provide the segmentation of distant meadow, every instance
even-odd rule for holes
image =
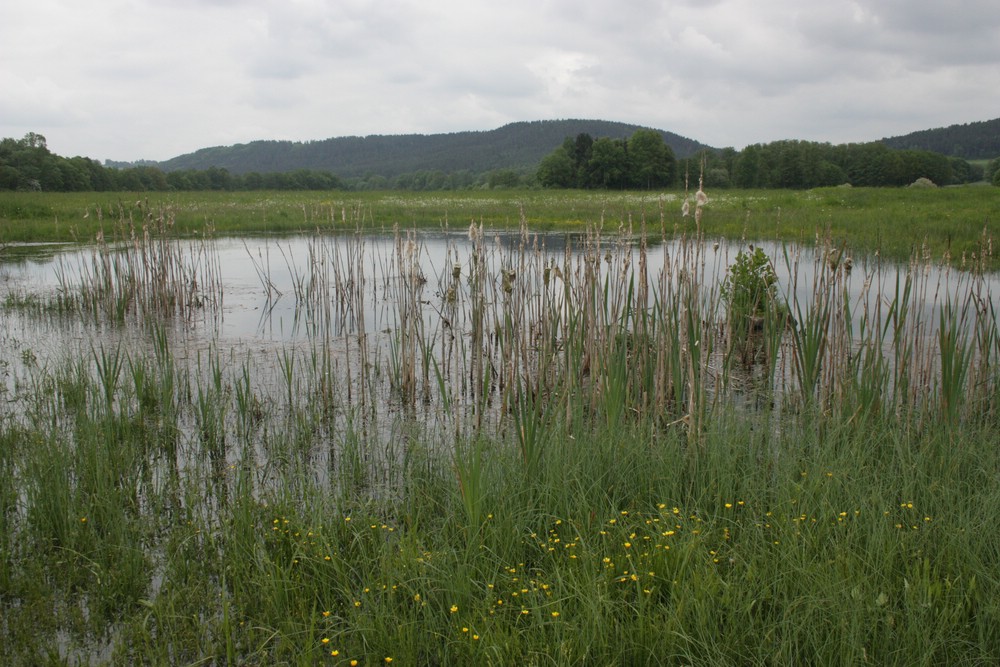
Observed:
[[[688,192],[477,191],[435,194],[314,192],[95,194],[0,193],[0,651],[8,664],[574,665],[605,664],[994,664],[1000,661],[1000,537],[989,525],[1000,512],[1000,277],[993,236],[1000,203],[995,187]]]

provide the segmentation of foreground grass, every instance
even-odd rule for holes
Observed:
[[[239,411],[240,372],[198,380],[175,367],[169,355],[148,362],[100,351],[90,362],[69,362],[34,374],[33,385],[16,399],[27,412],[0,420],[0,598],[5,654],[14,665],[53,662],[272,664],[602,664],[980,664],[1000,661],[1000,591],[996,563],[1000,540],[990,524],[1000,510],[995,416],[957,424],[871,415],[858,422],[809,410],[788,417],[718,408],[706,421],[703,441],[693,448],[682,428],[599,410],[545,418],[531,464],[506,438],[482,437],[448,443],[404,418],[398,438],[406,442],[379,486],[365,474],[386,444],[361,437],[350,419],[333,428],[330,408],[307,400],[260,423]]]
[[[601,225],[611,231],[622,225],[670,235],[694,232],[692,219],[679,215],[683,192],[662,193],[566,191],[473,191],[444,193],[242,192],[153,193],[125,196],[118,193],[0,193],[0,242],[92,240],[99,231],[124,218],[141,224],[149,217],[168,217],[182,234],[288,233],[361,228],[377,231],[400,227],[467,228],[471,220],[490,228],[515,228],[524,216],[535,230],[576,230]],[[809,191],[729,190],[711,192],[702,230],[706,235],[748,240],[769,239],[812,245],[819,236],[856,253],[877,253],[904,262],[917,253],[926,253],[932,260],[972,265],[987,254],[986,269],[1000,268],[990,246],[1000,209],[1000,197],[994,187],[968,186],[952,188],[922,189],[823,188]]]

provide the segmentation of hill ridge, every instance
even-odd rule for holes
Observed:
[[[985,159],[992,159],[1000,156],[1000,118],[990,120],[973,122],[917,131],[902,135],[882,139],[880,142],[891,148],[928,150],[953,157],[960,157],[968,160]]]
[[[194,169],[223,168],[234,174],[254,172],[286,172],[298,169],[311,169],[329,171],[348,178],[375,174],[389,178],[414,171],[468,171],[481,173],[497,169],[529,170],[561,144],[566,137],[586,133],[594,137],[627,138],[638,129],[653,129],[660,132],[680,159],[711,147],[671,132],[622,122],[587,119],[513,121],[495,129],[432,134],[414,134],[343,136],[310,141],[260,140],[228,146],[208,147],[156,163],[163,171]]]

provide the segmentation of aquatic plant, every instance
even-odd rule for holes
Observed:
[[[879,261],[829,262],[843,246],[819,235],[816,247],[738,254],[732,263],[696,230],[675,240],[626,217],[557,242],[532,230],[528,211],[515,231],[502,233],[477,223],[450,237],[442,266],[430,266],[420,233],[396,229],[389,238],[311,233],[306,263],[285,262],[293,288],[282,297],[271,264],[256,254],[260,291],[293,301],[305,325],[303,337],[265,349],[208,343],[177,326],[178,310],[144,306],[120,318],[80,306],[81,282],[64,282],[66,309],[0,309],[0,318],[25,318],[56,335],[75,312],[86,355],[68,345],[47,356],[11,339],[21,328],[3,326],[5,392],[0,403],[0,602],[6,654],[16,665],[44,661],[386,664],[649,663],[671,656],[689,663],[992,663],[1000,659],[1000,587],[990,572],[997,544],[985,525],[1000,508],[996,487],[1000,338],[987,274],[932,271],[933,259],[921,253],[898,271]],[[765,318],[761,355],[746,357],[731,343],[736,313]],[[196,311],[213,321],[210,299]]]

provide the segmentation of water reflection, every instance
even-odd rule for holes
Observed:
[[[399,325],[393,301],[400,272],[397,240],[390,235],[280,237],[222,238],[211,241],[211,253],[216,257],[223,297],[218,317],[193,318],[184,328],[187,341],[213,342],[222,345],[293,343],[360,333],[381,334]],[[6,335],[36,344],[47,338],[54,350],[81,344],[88,335],[71,325],[63,333],[48,320],[40,330],[10,305],[33,300],[44,302],[86,280],[93,249],[53,245],[10,246],[0,258],[0,288],[8,304],[3,313]],[[921,287],[914,297],[924,319],[933,315],[934,306],[949,295],[956,301],[975,281],[989,298],[998,291],[998,276],[976,277],[969,273],[928,263],[901,265],[881,261],[877,256],[851,256],[852,269],[843,276],[843,296],[854,314],[876,307],[878,299],[893,299],[909,278]],[[412,234],[405,242],[415,244],[414,260],[426,284],[422,293],[424,317],[435,318],[457,270],[467,277],[472,245],[466,233],[420,232]],[[498,282],[525,251],[544,265],[566,266],[591,239],[581,234],[547,234],[524,237],[518,233],[486,233],[492,251],[489,268]],[[781,298],[808,307],[819,278],[828,271],[826,251],[764,242],[748,245],[763,248],[776,270]],[[737,253],[749,244],[720,240],[702,242],[695,259],[703,285],[719,287]],[[648,278],[655,288],[657,278],[679,254],[692,252],[689,240],[652,241],[645,249]],[[618,260],[624,251],[631,259],[630,269],[638,265],[638,241],[629,237],[599,240]],[[348,290],[359,291],[363,299],[348,305]],[[205,243],[177,241],[195,248]],[[108,330],[92,332],[100,338],[109,334]],[[602,271],[611,270],[610,262],[602,265]]]

